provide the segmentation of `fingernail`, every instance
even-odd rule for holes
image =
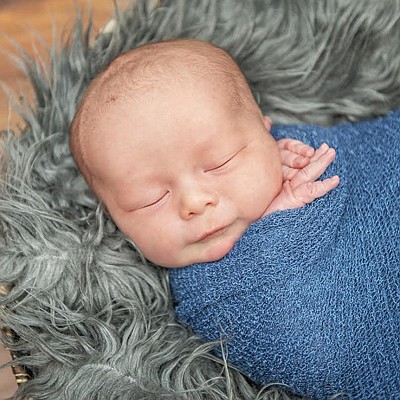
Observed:
[[[314,155],[314,149],[310,148],[308,149],[307,150],[307,154],[310,158],[311,157]]]
[[[322,144],[321,144],[320,148],[322,149],[330,147],[325,143],[324,143]]]

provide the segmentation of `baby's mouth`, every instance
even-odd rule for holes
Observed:
[[[206,241],[210,239],[223,233],[227,228],[226,226],[224,227],[215,229],[207,232],[198,239],[197,242]]]

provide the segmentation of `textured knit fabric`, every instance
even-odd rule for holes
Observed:
[[[277,138],[294,137],[316,147],[325,142],[337,149],[337,158],[323,176],[338,174],[341,178],[340,186],[327,195],[300,209],[274,213],[252,224],[230,253],[218,262],[199,264],[170,271],[170,281],[179,318],[206,341],[224,339],[227,360],[259,384],[283,382],[295,393],[321,400],[340,392],[346,392],[353,399],[398,399],[400,395],[400,195],[400,112],[396,111],[383,118],[356,124],[347,123],[328,128],[313,126],[280,126],[274,133]]]

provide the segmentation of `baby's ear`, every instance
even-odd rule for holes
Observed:
[[[270,118],[267,116],[265,115],[263,116],[264,124],[268,132],[270,132],[272,126],[272,122]]]

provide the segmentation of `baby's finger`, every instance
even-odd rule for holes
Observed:
[[[321,154],[318,159],[314,160],[314,156],[310,163],[310,164],[304,168],[298,171],[298,172],[293,178],[290,185],[294,188],[304,183],[316,181],[325,171],[334,159],[336,155],[334,148],[330,148],[324,152],[326,153]]]
[[[328,151],[330,147],[325,143],[324,143],[317,149],[316,149],[313,157],[311,157],[311,161],[313,161],[317,160],[324,154]]]
[[[334,176],[321,181],[309,182],[300,186],[293,190],[293,194],[295,198],[305,204],[310,203],[316,199],[323,196],[336,187],[337,187],[340,182],[339,176]]]
[[[292,168],[285,165],[282,165],[282,173],[283,181],[288,181],[292,180],[295,175],[296,174],[298,173],[298,169]]]
[[[314,149],[310,146],[309,146],[298,140],[287,138],[283,138],[285,139],[281,139],[277,142],[279,150],[288,150],[299,155],[301,155],[307,157],[312,157],[314,154]]]
[[[288,150],[284,149],[280,150],[282,165],[287,166],[293,168],[297,168],[299,169],[304,167],[310,163],[310,159],[309,157],[305,157]]]

